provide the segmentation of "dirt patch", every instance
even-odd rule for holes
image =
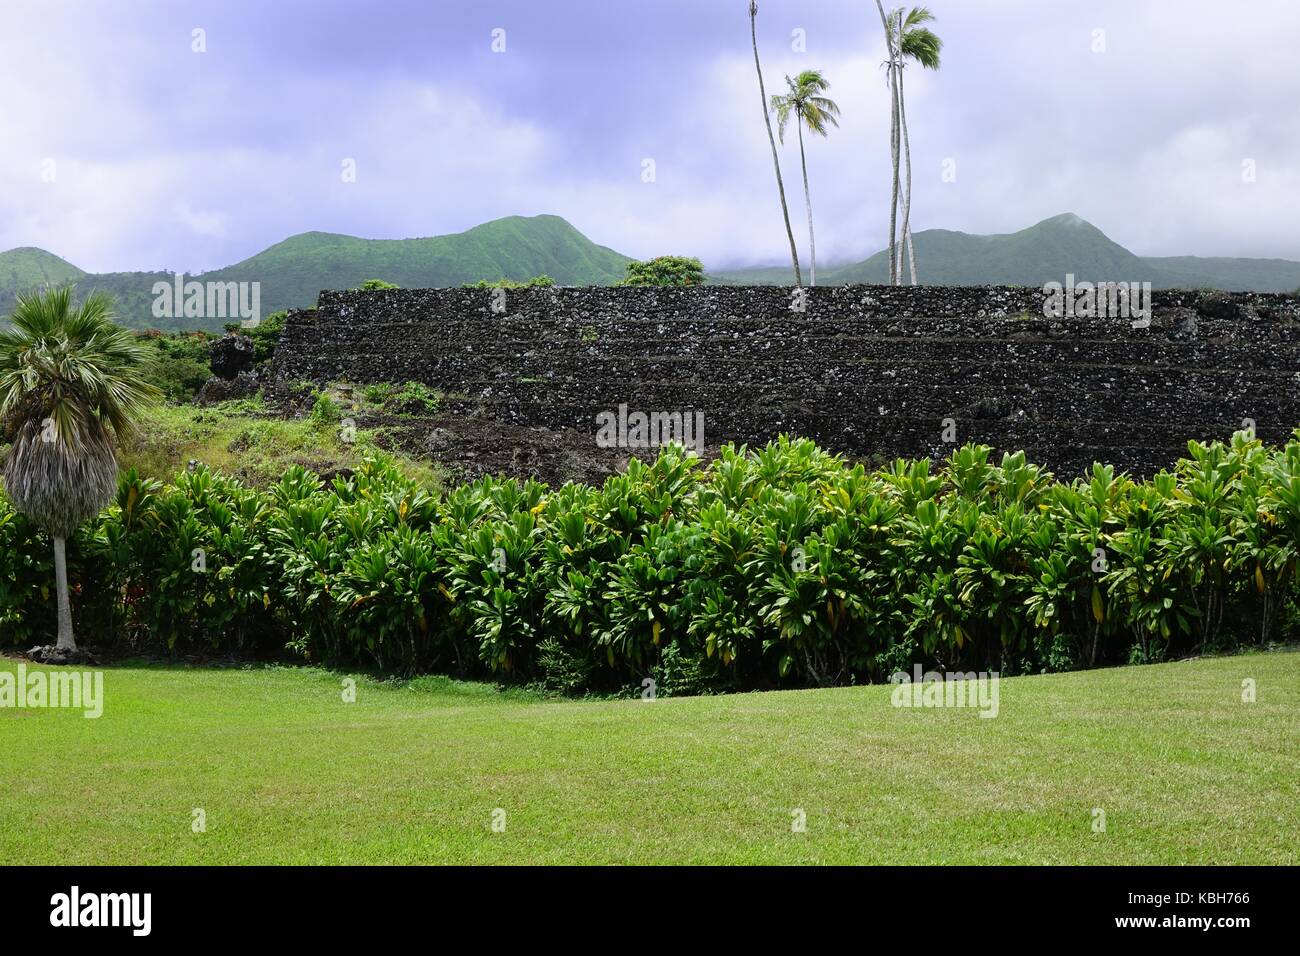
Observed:
[[[442,466],[451,481],[465,482],[489,475],[535,478],[555,487],[569,481],[600,485],[608,477],[624,470],[631,456],[652,462],[657,456],[657,449],[637,450],[600,448],[596,443],[594,432],[584,433],[576,429],[522,425],[500,420],[480,409],[472,399],[444,399],[436,410],[397,413],[368,406],[360,400],[359,388],[335,385],[330,392],[338,397],[344,415],[360,430],[370,431],[378,447]],[[287,417],[303,417],[311,411],[311,393],[301,390],[266,395],[267,403]],[[706,447],[701,459],[710,461],[718,456],[718,446]],[[308,460],[302,466],[317,471]]]
[[[441,464],[456,481],[474,480],[485,475],[505,475],[523,478],[536,478],[554,486],[570,480],[598,484],[624,469],[632,455],[653,461],[655,450],[633,452],[625,449],[606,449],[596,446],[594,435],[572,430],[510,424],[485,415],[468,414],[450,409],[419,416],[358,416],[359,427],[382,429],[377,443],[401,450],[404,454]],[[706,458],[716,457],[716,448],[705,454]]]

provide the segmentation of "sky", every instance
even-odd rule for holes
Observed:
[[[0,5],[0,249],[38,245],[89,271],[204,270],[237,262],[291,235],[312,229],[385,239],[446,234],[506,215],[560,214],[595,241],[632,256],[696,255],[711,267],[789,261],[754,65],[745,0],[5,0]],[[1300,1],[1265,0],[929,0],[944,47],[939,71],[907,70],[905,86],[913,163],[912,228],[1011,233],[1059,213],[1076,212],[1137,254],[1300,258]],[[805,142],[819,263],[864,259],[886,243],[890,194],[888,97],[880,16],[869,0],[760,0],[756,31],[768,95],[802,69],[822,69],[842,112],[839,128]],[[805,261],[809,237],[794,129],[779,152],[795,234]]]

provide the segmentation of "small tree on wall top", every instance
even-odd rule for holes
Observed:
[[[631,260],[627,265],[627,276],[617,284],[621,286],[694,286],[704,284],[705,278],[702,264],[698,258],[675,256],[661,256],[645,261]]]
[[[554,280],[546,274],[542,274],[523,280],[517,280],[506,278],[494,280],[480,280],[476,282],[463,284],[462,288],[483,289],[494,289],[498,288],[511,289],[534,288],[548,288],[556,286]]]

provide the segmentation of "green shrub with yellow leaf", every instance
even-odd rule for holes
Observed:
[[[253,488],[201,466],[167,485],[127,472],[114,504],[70,542],[75,611],[91,645],[237,656],[281,656],[395,674],[431,672],[542,684],[566,692],[625,692],[653,679],[659,694],[882,681],[912,665],[1016,674],[1152,660],[1292,637],[1297,617],[1297,552],[1300,547],[1300,430],[1285,447],[1268,448],[1240,433],[1229,443],[1189,444],[1188,458],[1145,481],[1097,464],[1088,476],[1065,483],[1016,453],[994,461],[989,448],[967,444],[942,463],[900,460],[873,472],[800,441],[781,439],[762,448],[726,447],[708,466],[676,446],[651,463],[635,461],[600,487],[488,478],[440,492],[379,457],[328,484],[296,465],[269,487]],[[0,500],[0,632],[8,644],[41,643],[54,626],[46,543],[40,532]]]

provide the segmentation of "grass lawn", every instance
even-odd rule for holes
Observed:
[[[434,678],[393,685],[358,679],[355,703],[342,702],[340,675],[314,669],[109,668],[105,672],[103,717],[85,720],[80,711],[0,708],[0,863],[802,863],[873,863],[1294,864],[1300,861],[1300,652],[1289,651],[1001,681],[999,717],[982,720],[976,710],[893,709],[888,686],[645,701],[559,701]],[[1258,702],[1242,703],[1244,678],[1256,680]],[[206,812],[206,832],[192,832],[193,808]],[[791,832],[794,809],[806,813],[806,832]],[[1105,832],[1093,832],[1094,807],[1105,811]],[[495,808],[505,810],[505,832],[491,829]]]

